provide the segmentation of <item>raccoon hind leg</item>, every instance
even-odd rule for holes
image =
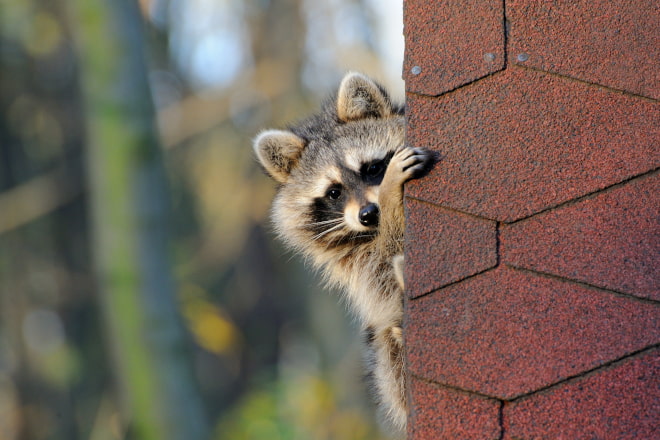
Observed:
[[[387,327],[379,331],[372,328],[367,328],[367,340],[369,356],[369,369],[373,382],[373,386],[378,403],[379,409],[383,416],[385,422],[399,435],[404,435],[407,419],[407,405],[405,391],[405,372],[403,358],[403,337],[401,327]]]

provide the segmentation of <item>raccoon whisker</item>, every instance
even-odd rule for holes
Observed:
[[[364,238],[370,238],[368,239],[374,238],[374,234],[359,234],[361,235],[357,235],[351,236],[351,240],[356,240]]]
[[[366,231],[359,231],[354,232],[349,236],[349,240],[354,240],[352,241],[363,239],[372,239],[377,235],[377,231],[368,230]]]
[[[342,223],[343,222],[343,218],[342,217],[338,217],[338,218],[322,221],[317,222],[308,224],[304,226],[307,229],[315,229],[321,226],[323,226]]]
[[[313,240],[317,240],[329,233],[337,230],[344,226],[344,224],[343,219],[340,219],[339,223],[325,230],[318,234],[313,237]]]
[[[339,219],[334,219],[330,221],[316,223],[309,226],[313,226],[316,229],[327,227],[333,228],[339,225],[345,224],[344,223],[344,219],[342,218],[337,218]]]

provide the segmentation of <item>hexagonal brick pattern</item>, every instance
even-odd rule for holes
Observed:
[[[407,191],[413,197],[487,218],[508,222],[517,220],[656,168],[660,165],[660,123],[660,107],[656,103],[608,91],[564,78],[518,68],[513,68],[436,99],[415,95],[408,95],[409,114],[407,142],[414,147],[429,147],[439,151],[443,158],[427,178],[410,182]]]
[[[412,298],[493,267],[497,264],[497,243],[495,222],[490,221],[441,208],[419,201],[408,199],[406,203],[407,218],[406,241],[406,266],[416,268],[409,274],[410,270],[406,270],[406,290]]]
[[[408,440],[448,439],[475,440],[497,440],[501,438],[500,420],[500,402],[495,400],[427,383],[413,377],[410,382],[411,416],[408,435]]]
[[[406,0],[404,4],[404,20],[406,43],[404,66],[404,76],[408,91],[432,95],[438,95],[502,69],[504,65],[504,23],[503,2],[493,0],[437,1]]]
[[[660,355],[657,350],[653,350],[626,360],[587,376],[581,377],[535,395],[505,405],[503,413],[505,432],[504,440],[583,439],[616,440],[637,440],[658,438],[658,421],[660,417]]]
[[[412,439],[498,438],[510,440],[552,439],[617,440],[657,438],[660,431],[659,357],[660,331],[660,176],[660,7],[657,1],[588,0],[541,2],[526,0],[467,2],[406,0],[404,9],[406,46],[404,73],[407,89],[407,145],[437,150],[443,158],[427,177],[406,183],[406,284],[404,324],[411,408],[408,431]]]
[[[406,321],[406,343],[409,369],[412,373],[439,383],[503,399],[511,399],[584,372],[660,341],[660,328],[657,324],[660,311],[660,305],[647,303],[566,281],[517,270],[500,267],[414,300],[408,301],[407,312],[412,318]]]
[[[652,175],[632,181],[627,184],[579,201],[502,228],[501,235],[501,259],[507,264],[582,281],[593,285],[642,297],[660,300],[660,176],[657,172]]]
[[[510,22],[509,46],[509,59],[516,63],[549,72],[553,72],[660,100],[660,35],[657,30],[660,25],[660,9],[657,0],[637,0],[633,2],[621,0],[566,0],[550,2],[531,0],[508,0],[507,4],[507,16]]]

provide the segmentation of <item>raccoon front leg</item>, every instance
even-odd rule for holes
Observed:
[[[397,254],[402,253],[403,249],[404,218],[403,201],[403,184],[410,179],[418,177],[428,170],[434,159],[433,153],[428,150],[404,146],[396,152],[390,161],[380,186],[378,199],[380,208],[379,243],[384,257],[390,258]]]

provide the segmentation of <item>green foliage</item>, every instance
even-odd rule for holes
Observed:
[[[303,374],[290,381],[281,380],[253,388],[226,414],[220,420],[216,429],[215,439],[258,440],[264,439],[281,440],[374,440],[379,438],[370,419],[359,407],[340,407],[333,385],[323,377]]]

